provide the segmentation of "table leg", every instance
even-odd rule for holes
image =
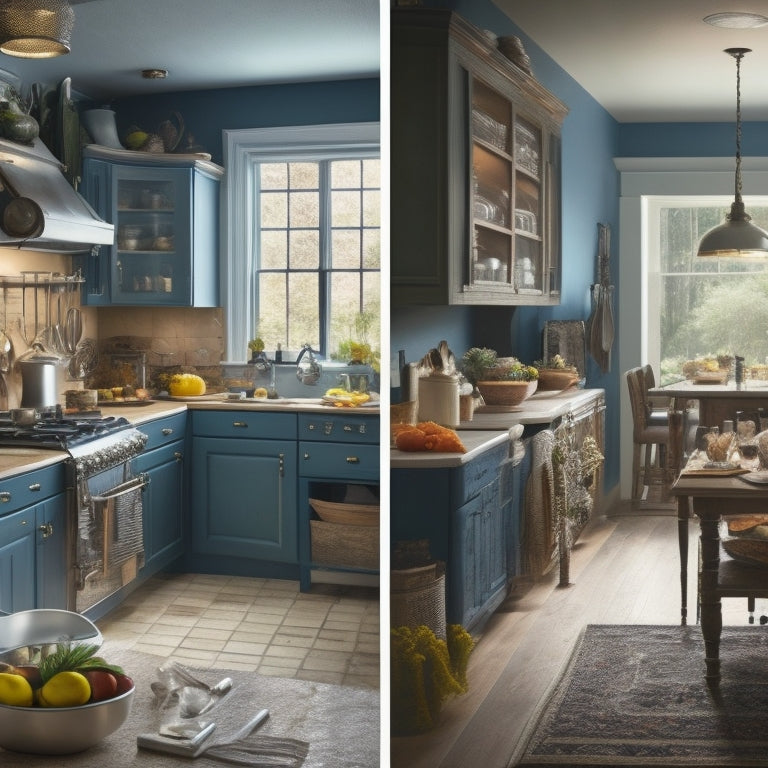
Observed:
[[[701,552],[702,558],[700,579],[701,587],[701,625],[705,646],[706,678],[708,682],[717,682],[720,678],[720,668],[719,649],[722,626],[721,600],[717,591],[719,563],[719,540],[718,519],[704,519],[700,517],[701,537]]]
[[[680,560],[681,609],[681,625],[685,626],[687,623],[687,583],[688,549],[689,501],[688,497],[680,496],[677,501],[678,535],[678,540]]]

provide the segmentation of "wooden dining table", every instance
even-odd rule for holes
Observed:
[[[740,411],[753,412],[761,408],[768,410],[768,381],[758,380],[749,380],[737,386],[734,382],[719,384],[701,384],[689,379],[675,383],[650,389],[648,393],[649,398],[667,398],[671,400],[670,412],[670,443],[668,451],[668,466],[674,476],[684,465],[684,431],[687,421],[685,416],[690,401],[698,401],[698,424],[722,429],[724,420],[735,421],[736,413]],[[755,430],[760,431],[759,423]]]
[[[691,513],[699,520],[700,532],[699,597],[701,627],[705,645],[705,676],[708,682],[715,684],[720,680],[720,638],[722,627],[721,598],[726,597],[768,597],[768,568],[749,564],[732,558],[722,549],[720,530],[721,520],[736,514],[768,514],[768,484],[758,485],[746,481],[739,476],[706,476],[686,474],[685,469],[671,488],[671,495],[677,498],[678,533],[680,557],[681,603],[681,625],[687,623],[687,582],[689,523]]]

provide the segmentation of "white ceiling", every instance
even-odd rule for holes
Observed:
[[[742,113],[744,121],[768,119],[768,26],[744,30],[719,29],[701,21],[708,14],[729,11],[751,12],[768,16],[768,2],[764,0],[627,0],[492,0],[503,12],[620,122],[731,122],[735,119],[736,85],[736,66],[734,58],[722,52],[727,47],[744,47],[754,49],[742,59],[741,70]]]
[[[49,60],[22,60],[0,54],[0,69],[20,75],[25,89],[33,82],[54,83],[71,76],[73,91],[98,99],[157,92],[281,83],[375,77],[379,75],[379,0],[70,0],[76,15],[70,54]],[[167,80],[142,80],[140,70],[150,68],[168,69]]]

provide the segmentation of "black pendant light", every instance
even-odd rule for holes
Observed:
[[[768,258],[768,233],[751,223],[751,217],[746,213],[742,199],[741,154],[741,115],[740,92],[740,66],[742,57],[752,49],[744,48],[729,48],[724,51],[736,59],[737,73],[736,149],[735,198],[724,223],[708,231],[699,243],[698,257],[753,258],[764,259]]]

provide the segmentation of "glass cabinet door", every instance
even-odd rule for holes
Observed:
[[[181,169],[116,168],[113,177],[113,193],[115,236],[112,263],[112,302],[117,303],[163,305],[177,305],[183,302],[188,291],[191,232],[189,199],[190,179],[189,171]]]
[[[540,127],[518,116],[508,98],[496,92],[479,79],[472,78],[472,174],[473,234],[470,276],[470,283],[479,289],[514,291],[518,294],[543,295],[549,277],[544,258],[542,230],[543,190],[541,178],[542,132]]]

